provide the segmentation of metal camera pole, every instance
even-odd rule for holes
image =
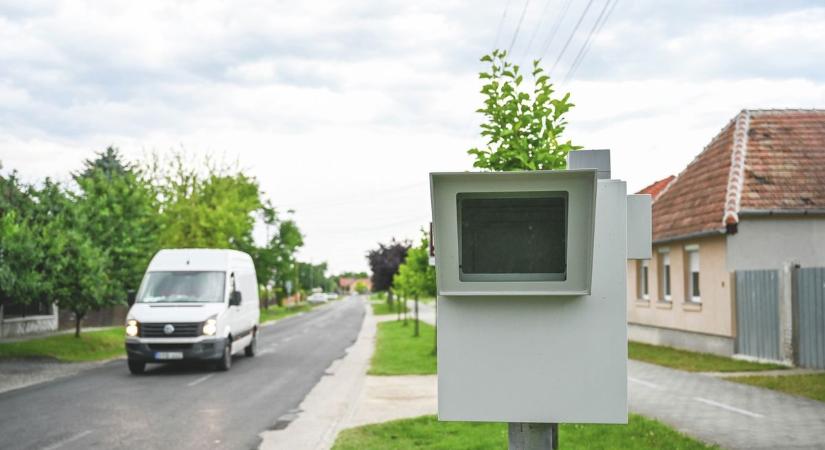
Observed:
[[[508,423],[508,446],[509,450],[554,450],[558,449],[558,423]]]

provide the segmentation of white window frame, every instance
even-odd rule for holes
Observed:
[[[662,296],[661,300],[668,303],[672,301],[672,276],[670,256],[670,250],[668,247],[659,249],[659,256],[660,260],[658,265],[661,269],[659,274],[660,288]]]
[[[687,276],[686,291],[686,299],[690,302],[697,303],[701,303],[701,288],[698,289],[699,293],[695,296],[693,278],[693,274],[697,273],[697,287],[701,287],[701,259],[698,245],[689,245],[684,247],[685,255],[685,264]]]
[[[650,260],[641,260],[639,266],[639,276],[638,278],[640,299],[641,298],[645,300],[650,300],[649,283],[650,272],[649,268],[650,264]]]

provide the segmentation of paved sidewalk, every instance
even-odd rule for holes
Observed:
[[[629,366],[630,409],[634,412],[659,419],[685,433],[703,440],[731,449],[825,449],[825,403],[793,396],[770,390],[735,383],[707,375],[685,372],[631,360]]]
[[[354,413],[344,425],[344,429],[373,423],[379,423],[391,420],[437,414],[437,379],[435,375],[411,375],[409,376],[367,376],[363,390],[358,400]]]

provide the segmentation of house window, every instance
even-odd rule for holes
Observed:
[[[649,300],[649,260],[644,260],[638,262],[638,273],[637,288],[638,298]]]
[[[662,300],[667,302],[671,301],[672,282],[671,277],[671,271],[670,256],[669,252],[664,252],[660,254],[660,291]]]
[[[700,283],[700,260],[698,247],[694,246],[690,246],[685,248],[686,267],[688,268],[687,299],[694,302],[701,302]]]

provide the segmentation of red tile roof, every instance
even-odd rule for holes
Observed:
[[[637,192],[637,194],[646,194],[651,195],[653,202],[657,199],[666,188],[676,177],[671,175],[663,179],[658,180]]]
[[[662,191],[653,206],[653,241],[660,241],[704,233],[724,232],[727,225],[737,224],[741,215],[759,211],[825,213],[825,110],[743,110],[721,130],[701,153]]]

